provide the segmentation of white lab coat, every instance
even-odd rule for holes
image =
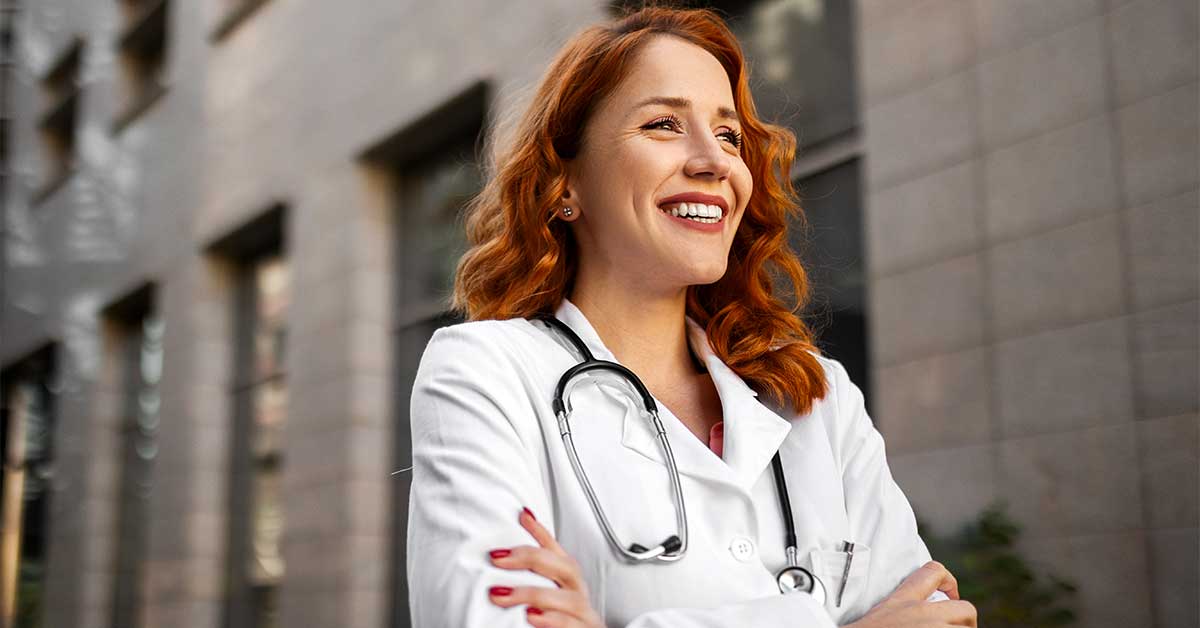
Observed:
[[[680,471],[690,530],[687,556],[675,563],[624,564],[606,541],[570,465],[550,403],[561,373],[580,360],[560,333],[524,319],[475,321],[438,329],[423,354],[411,397],[413,472],[407,541],[410,606],[416,628],[489,628],[527,625],[523,606],[504,610],[487,599],[490,586],[555,586],[553,582],[528,570],[504,570],[491,565],[488,550],[537,543],[518,523],[518,512],[527,505],[581,566],[594,608],[611,628],[826,627],[856,620],[931,557],[916,531],[914,515],[885,462],[884,443],[864,409],[863,397],[838,361],[820,358],[830,385],[828,394],[804,417],[768,405],[712,352],[703,329],[689,317],[686,326],[693,351],[706,365],[720,397],[725,425],[724,458],[718,457],[660,402],[659,409]],[[652,429],[610,376],[585,374],[571,397],[574,441],[601,503],[622,541],[652,547],[676,530],[666,465]],[[824,607],[806,594],[780,595],[774,575],[785,563],[783,521],[770,462],[776,450],[781,452],[796,528],[801,563],[820,577],[829,593]],[[577,306],[565,299],[555,314],[581,337],[597,358],[616,361]],[[841,606],[835,606],[846,557],[841,550],[846,539],[856,544]]]

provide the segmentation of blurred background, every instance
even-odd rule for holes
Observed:
[[[499,114],[522,107],[553,53],[573,32],[615,13],[614,4],[586,1],[0,0],[0,193],[3,199],[0,354],[3,399],[0,501],[0,627],[407,627],[404,560],[408,474],[390,474],[409,465],[408,392],[423,346],[435,328],[456,322],[445,300],[464,241],[459,209],[480,186],[483,139]],[[759,112],[795,130],[802,146],[793,171],[810,223],[791,240],[811,270],[817,296],[807,311],[826,352],[846,364],[887,443],[891,470],[913,505],[935,557],[948,563],[994,625],[1197,628],[1200,422],[1197,2],[1193,0],[733,0],[701,4],[722,10],[747,50]]]

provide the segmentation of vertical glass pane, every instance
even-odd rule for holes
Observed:
[[[278,600],[279,594],[278,587],[274,585],[263,585],[254,587],[252,595],[254,610],[254,628],[273,628],[279,625]]]
[[[811,282],[813,297],[804,317],[818,335],[818,343],[823,352],[841,361],[856,384],[868,391],[867,344],[865,317],[866,285],[858,160],[851,160],[796,182],[809,226],[807,233],[794,226],[790,231],[791,245],[801,256]]]
[[[796,132],[801,147],[813,145],[854,128],[857,124],[857,98],[855,82],[852,31],[852,2],[845,0],[761,0],[757,2],[711,2],[712,6],[724,10],[729,17],[729,25],[738,37],[751,64],[751,86],[760,115],[791,128]]]
[[[266,377],[283,370],[285,356],[286,324],[286,314],[290,301],[290,284],[286,260],[280,255],[261,260],[254,268],[255,314],[254,333],[255,370],[256,380]]]
[[[20,474],[21,493],[18,504],[5,504],[19,508],[21,531],[18,554],[15,626],[22,628],[40,626],[44,607],[43,600],[46,551],[46,535],[48,522],[51,474],[50,439],[53,425],[50,392],[46,385],[49,374],[44,374],[18,383],[11,398],[12,420],[17,422],[22,435],[23,456],[19,455],[12,461],[20,465],[4,472]]]
[[[254,511],[252,523],[252,551],[250,569],[250,581],[257,584],[277,583],[283,574],[284,566],[280,545],[282,532],[281,485],[278,467],[270,466],[257,468],[254,480]]]
[[[459,259],[466,250],[465,233],[461,213],[466,201],[479,191],[482,179],[473,157],[474,135],[468,140],[460,141],[435,158],[405,169],[400,185],[401,243],[401,303],[418,303],[447,298],[452,288],[453,276]]]
[[[157,455],[156,433],[160,403],[158,385],[161,375],[164,325],[161,319],[152,315],[144,318],[140,327],[127,338],[125,396],[126,417],[123,431],[123,452],[119,506],[113,617],[113,626],[131,626],[135,624],[140,608],[140,586],[145,556],[148,500],[152,486],[151,480],[152,464]]]
[[[260,457],[279,452],[282,445],[281,434],[287,411],[287,391],[286,382],[281,376],[262,383],[255,388],[253,395],[254,401],[254,438],[253,451],[256,457]]]

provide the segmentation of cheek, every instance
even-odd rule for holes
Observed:
[[[745,208],[753,191],[753,178],[747,165],[743,162],[739,160],[736,167],[734,169],[731,177],[734,190],[738,203],[741,208]]]

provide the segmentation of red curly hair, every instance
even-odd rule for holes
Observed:
[[[639,48],[656,35],[673,35],[703,48],[719,60],[729,77],[743,133],[742,156],[755,181],[751,196],[732,244],[726,274],[715,283],[688,287],[686,313],[705,329],[713,351],[751,386],[777,400],[786,400],[799,414],[807,414],[815,400],[825,397],[827,386],[811,331],[796,314],[808,301],[808,277],[787,239],[788,220],[804,221],[789,175],[796,146],[795,135],[788,129],[762,121],[756,115],[741,47],[722,19],[711,10],[648,7],[582,31],[569,40],[553,60],[515,129],[518,141],[503,147],[493,142],[492,173],[482,191],[468,203],[466,225],[470,248],[458,263],[451,307],[471,320],[526,317],[554,311],[571,290],[578,262],[577,246],[567,225],[556,217],[565,188],[564,162],[576,157],[585,125],[596,104],[617,87]],[[792,308],[784,302],[789,281]]]

